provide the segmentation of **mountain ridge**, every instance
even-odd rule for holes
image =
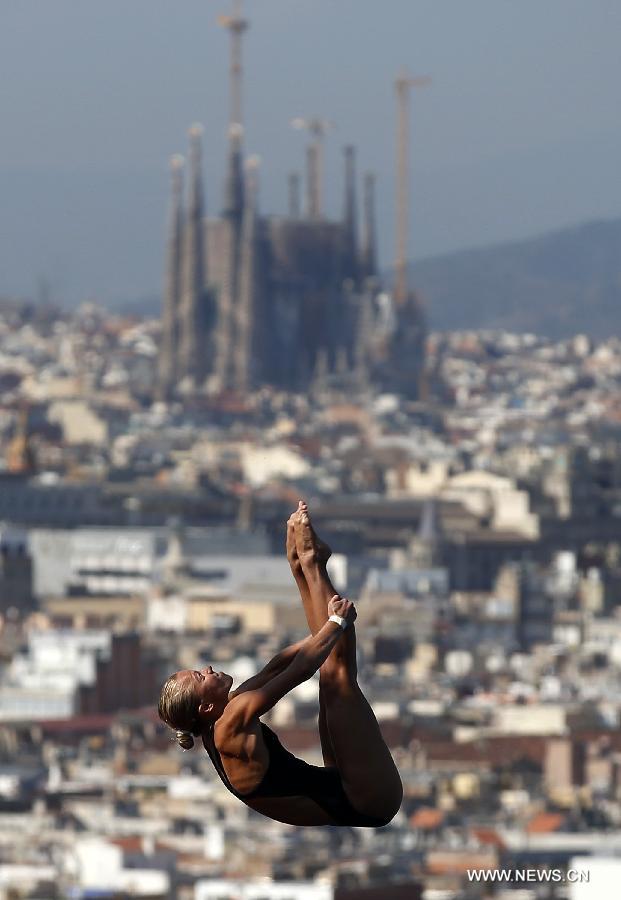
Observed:
[[[409,266],[410,282],[419,293],[427,309],[430,328],[434,330],[477,329],[483,328],[533,332],[560,339],[581,332],[599,340],[621,330],[621,218],[595,220],[546,233],[532,238],[489,245],[428,258]]]

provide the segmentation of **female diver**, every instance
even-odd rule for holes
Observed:
[[[378,827],[388,824],[399,810],[402,799],[402,782],[372,710],[357,682],[355,609],[352,603],[337,596],[325,569],[331,551],[315,534],[303,501],[287,523],[287,556],[301,595],[311,635],[279,652],[259,673],[231,692],[232,677],[209,667],[200,671],[186,670],[173,674],[162,687],[158,709],[159,717],[175,731],[181,747],[191,749],[194,737],[200,737],[218,774],[229,791],[254,810],[270,818],[292,825],[340,825]],[[295,687],[320,670],[318,724],[324,767],[312,766],[290,754],[260,718]]]

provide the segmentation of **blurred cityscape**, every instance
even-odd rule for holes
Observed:
[[[349,381],[326,375],[301,394],[266,386],[251,393],[195,396],[186,402],[150,399],[157,384],[159,321],[116,318],[89,304],[70,314],[5,304],[0,322],[1,568],[0,783],[1,880],[7,896],[290,897],[485,897],[485,885],[467,883],[467,868],[567,866],[577,856],[618,853],[621,815],[621,740],[619,730],[621,540],[620,339],[592,343],[585,335],[558,343],[532,335],[484,332],[433,334],[427,339],[427,400],[411,400],[370,389],[354,394]],[[319,532],[333,546],[332,572],[339,589],[357,600],[361,682],[402,772],[406,795],[401,812],[385,830],[293,828],[264,820],[226,793],[204,753],[182,753],[154,712],[159,685],[171,671],[213,663],[244,680],[284,645],[302,637],[308,629],[283,550],[286,518],[300,496],[308,498]],[[291,751],[318,764],[317,684],[314,678],[278,704],[268,719]],[[548,884],[511,897],[569,897],[568,885]]]
[[[365,173],[360,234],[354,148],[346,146],[343,219],[327,220],[322,207],[322,139],[332,123],[318,118],[293,120],[308,134],[305,204],[298,173],[290,173],[288,217],[259,213],[257,160],[243,160],[241,39],[248,25],[238,7],[222,21],[231,38],[231,112],[222,215],[207,219],[202,180],[202,128],[191,127],[187,201],[183,195],[184,160],[174,156],[161,318],[112,314],[91,301],[72,311],[14,300],[0,305],[0,898],[149,898],[153,900],[380,900],[606,900],[621,875],[621,338],[578,335],[564,340],[500,331],[427,331],[424,305],[408,283],[408,92],[428,82],[402,73],[397,80],[397,220],[394,277],[388,284],[377,265],[373,173]],[[385,829],[291,827],[263,818],[227,793],[204,752],[182,752],[155,714],[160,684],[175,669],[218,665],[240,683],[309,630],[284,552],[286,519],[303,496],[318,530],[332,548],[331,573],[338,590],[356,601],[360,680],[402,774],[405,797],[398,816]],[[318,676],[286,696],[265,718],[289,750],[319,765]]]

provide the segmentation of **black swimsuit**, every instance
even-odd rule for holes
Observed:
[[[352,806],[343,788],[338,770],[333,767],[320,767],[311,765],[296,757],[283,747],[277,736],[268,726],[261,722],[262,733],[269,755],[269,765],[259,785],[252,791],[243,795],[237,792],[227,777],[211,731],[209,743],[204,739],[204,745],[219,776],[228,790],[243,802],[257,798],[306,796],[318,805],[335,821],[329,824],[365,827],[381,827],[388,824],[388,820],[365,815],[356,811]]]

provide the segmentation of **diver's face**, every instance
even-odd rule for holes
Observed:
[[[231,676],[223,672],[216,672],[209,666],[201,670],[184,670],[178,673],[176,680],[194,685],[195,694],[199,705],[206,706],[210,704],[218,705],[222,700],[226,700],[233,680]]]

